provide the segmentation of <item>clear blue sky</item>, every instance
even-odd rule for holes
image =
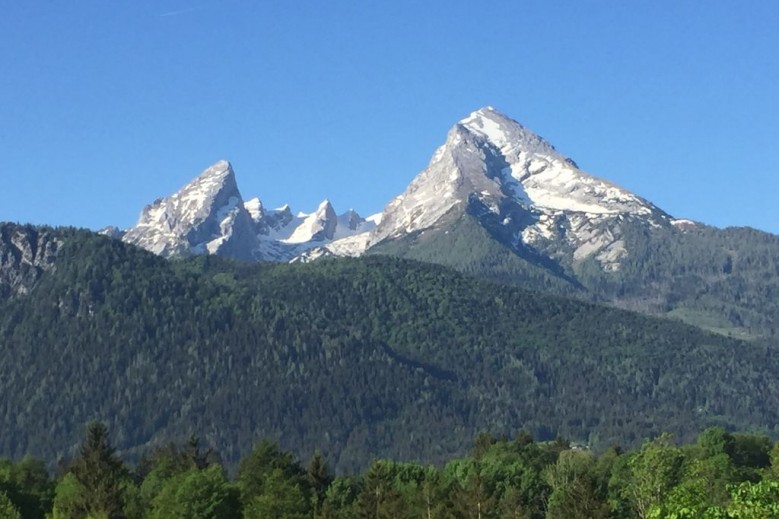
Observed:
[[[0,1],[0,220],[100,228],[106,225],[131,226],[145,204],[174,191],[214,161],[224,158],[232,161],[244,199],[258,195],[269,207],[289,203],[294,210],[310,211],[327,196],[339,212],[352,207],[363,215],[378,211],[422,169],[453,123],[481,106],[492,105],[542,135],[589,172],[621,184],[673,214],[717,225],[750,225],[779,234],[779,3],[771,1],[550,0],[528,1],[346,1],[130,0]]]

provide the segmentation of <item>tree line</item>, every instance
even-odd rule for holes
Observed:
[[[195,435],[181,444],[171,443],[148,451],[133,466],[122,460],[110,442],[108,429],[101,421],[88,424],[78,455],[68,461],[60,460],[52,477],[42,461],[28,457],[16,462],[0,458],[0,519],[17,519],[505,519],[768,519],[779,516],[779,446],[761,434],[731,433],[717,427],[704,430],[693,443],[677,445],[668,433],[644,442],[639,448],[625,451],[615,445],[598,454],[562,438],[540,443],[522,429],[511,438],[484,433],[477,435],[467,456],[449,460],[440,466],[378,458],[360,473],[335,476],[318,450],[306,464],[268,439],[260,440],[249,454],[242,458],[235,474],[229,475],[217,451],[204,447]]]

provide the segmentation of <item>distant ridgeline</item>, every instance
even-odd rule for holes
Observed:
[[[376,456],[438,464],[465,453],[478,430],[513,433],[522,427],[540,441],[561,435],[601,450],[613,442],[627,447],[667,430],[688,441],[708,426],[773,433],[779,417],[779,364],[773,344],[740,340],[668,320],[474,279],[443,267],[377,255],[300,264],[242,263],[210,255],[170,261],[123,242],[84,231],[48,229],[6,224],[0,225],[3,297],[0,306],[0,454],[18,458],[28,453],[47,460],[74,456],[85,422],[105,420],[122,455],[134,460],[148,448],[198,432],[232,467],[263,437],[277,439],[304,459],[318,446],[339,474],[364,469]]]

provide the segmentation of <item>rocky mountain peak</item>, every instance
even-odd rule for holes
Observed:
[[[347,212],[339,216],[339,224],[342,222],[344,226],[348,229],[352,231],[356,231],[366,220],[360,216],[357,212],[350,208]]]
[[[302,224],[298,226],[288,240],[290,243],[315,242],[320,242],[326,240],[330,240],[334,237],[338,222],[337,216],[333,207],[329,200],[325,199],[319,205],[316,211],[304,217]]]
[[[230,162],[222,160],[205,169],[200,175],[172,195],[157,200],[144,208],[136,225],[128,230],[123,237],[123,241],[137,245],[163,256],[187,255],[207,253],[217,253],[241,259],[254,259],[253,253],[257,245],[252,218],[244,206]]]
[[[231,163],[226,160],[220,160],[207,168],[188,184],[184,189],[192,189],[199,185],[201,190],[206,191],[212,190],[220,185],[229,184],[237,187],[235,180],[235,175]]]
[[[499,112],[490,105],[471,113],[465,118],[458,122],[456,126],[462,127],[471,133],[488,142],[504,153],[510,153],[516,150],[520,150],[526,153],[541,154],[560,157],[552,145],[516,121]]]
[[[329,199],[324,199],[319,205],[317,209],[316,213],[320,213],[324,214],[329,212],[334,211],[333,207]]]
[[[243,202],[229,161],[215,163],[173,195],[158,200],[144,209],[137,224],[121,238],[164,256],[212,253],[247,259],[290,260],[306,252],[313,258],[317,254],[358,255],[377,243],[446,227],[447,223],[464,215],[475,218],[495,239],[521,256],[531,250],[531,257],[570,258],[573,263],[595,255],[606,268],[618,269],[620,259],[627,254],[622,238],[625,219],[633,219],[654,227],[671,225],[672,219],[647,201],[614,184],[583,172],[574,161],[558,152],[548,141],[489,105],[469,114],[451,127],[443,144],[435,151],[427,167],[414,178],[403,193],[391,200],[378,217],[365,220],[352,210],[339,216],[327,198],[312,212],[293,213],[288,206],[273,210],[266,208],[258,197]]]
[[[247,211],[251,217],[255,224],[259,224],[263,218],[265,214],[264,206],[259,198],[256,197],[244,202],[244,207]]]
[[[651,225],[668,225],[669,217],[647,201],[612,183],[583,172],[574,161],[562,155],[548,142],[530,130],[491,107],[485,107],[469,114],[448,132],[446,141],[434,154],[427,168],[412,181],[406,191],[391,201],[385,208],[382,222],[375,231],[373,243],[444,225],[450,218],[467,213],[475,217],[498,240],[518,252],[528,248],[549,250],[549,244],[554,243],[555,254],[572,256],[575,262],[593,255],[603,260],[604,267],[617,269],[619,260],[627,253],[620,238],[622,229],[615,218],[628,216],[643,219]]]

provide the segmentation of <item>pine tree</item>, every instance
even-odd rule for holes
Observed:
[[[326,461],[319,451],[316,451],[313,456],[308,466],[306,477],[313,493],[314,515],[318,517],[325,498],[326,491],[332,481]]]
[[[93,422],[88,425],[86,437],[81,447],[79,457],[72,463],[71,472],[81,487],[81,491],[76,504],[77,518],[124,519],[124,498],[121,482],[124,470],[122,462],[116,455],[114,448],[110,445],[106,426],[99,422]]]

